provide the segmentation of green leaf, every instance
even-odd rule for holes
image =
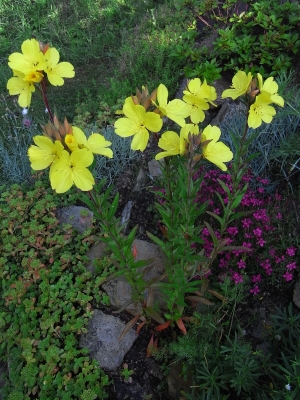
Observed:
[[[165,252],[166,252],[166,246],[164,242],[163,242],[157,237],[151,233],[147,231],[146,233],[149,238],[155,243]]]
[[[109,211],[107,215],[109,220],[115,215],[117,208],[119,200],[119,193],[117,193],[110,207]]]
[[[214,218],[219,221],[220,225],[222,225],[223,221],[218,215],[212,212],[208,211],[205,212]],[[206,222],[205,223],[206,225]]]

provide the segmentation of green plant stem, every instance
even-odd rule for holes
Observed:
[[[121,262],[123,262],[126,270],[129,275],[130,279],[130,283],[135,296],[133,297],[138,298],[142,305],[142,300],[144,299],[143,295],[140,291],[138,286],[135,281],[132,271],[128,265],[128,259],[124,253],[123,249],[125,248],[125,244],[123,238],[118,236],[118,232],[116,230],[116,224],[117,222],[115,218],[113,218],[109,221],[103,213],[99,210],[107,208],[102,206],[102,207],[98,205],[94,195],[93,190],[88,192],[91,199],[95,208],[91,211],[95,211],[101,217],[99,219],[111,237],[113,242],[115,243],[121,256]]]
[[[50,108],[47,96],[46,87],[46,82],[44,78],[43,78],[41,82],[41,91],[44,103],[48,113],[50,119],[52,123],[54,122],[54,118]]]

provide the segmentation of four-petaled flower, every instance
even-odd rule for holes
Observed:
[[[188,90],[183,91],[184,94],[183,99],[186,103],[192,106],[190,114],[191,121],[195,124],[197,124],[204,121],[205,117],[204,110],[209,110],[209,103],[216,106],[213,102],[217,97],[216,90],[215,88],[207,84],[206,79],[202,84],[200,78],[196,78],[189,81],[187,88]]]
[[[260,93],[257,97],[256,96],[255,103],[250,106],[249,114],[248,119],[248,126],[251,128],[258,128],[262,123],[262,121],[268,123],[272,121],[273,117],[276,113],[274,107],[270,106],[269,95],[264,93]]]
[[[85,148],[83,149],[77,149],[70,154],[65,150],[63,150],[57,162],[51,167],[49,176],[52,189],[59,193],[64,193],[70,189],[75,184],[81,191],[90,191],[95,183],[92,173],[87,168],[93,163],[93,154]]]
[[[72,129],[72,134],[67,134],[65,138],[65,142],[68,147],[71,151],[78,149],[85,148],[94,154],[97,154],[105,156],[109,158],[113,158],[113,153],[111,149],[108,148],[112,143],[106,140],[104,136],[98,133],[92,133],[88,140],[84,132],[80,128],[73,126]]]
[[[284,101],[282,97],[278,95],[278,85],[273,79],[275,78],[271,77],[267,78],[265,82],[263,84],[263,80],[262,76],[258,73],[257,75],[260,92],[262,94],[264,94],[270,98],[270,103],[274,103],[282,107],[284,106]]]
[[[73,65],[68,62],[59,62],[59,57],[60,59],[59,52],[54,48],[49,48],[44,55],[46,63],[45,72],[47,73],[47,77],[50,83],[54,86],[61,86],[65,83],[63,78],[74,78],[75,74]]]
[[[73,66],[67,62],[63,62],[59,63],[59,52],[54,48],[49,48],[49,45],[44,46],[35,39],[28,39],[21,44],[22,53],[12,53],[9,57],[8,65],[13,71],[13,77],[8,80],[7,87],[10,95],[19,95],[18,102],[21,107],[28,107],[31,102],[32,93],[36,90],[34,84],[42,82],[46,73],[50,83],[55,86],[61,86],[64,82],[63,78],[72,78],[75,74]],[[46,52],[43,52],[43,46]]]
[[[135,105],[131,99],[127,98],[123,107],[123,112],[125,116],[117,120],[114,125],[115,129],[115,133],[122,137],[134,136],[131,143],[131,150],[137,150],[144,151],[147,145],[149,138],[149,131],[155,132],[159,132],[162,126],[163,121],[159,115],[153,112],[146,112],[145,108],[141,105]]]
[[[232,80],[232,84],[231,89],[226,89],[222,94],[222,98],[226,98],[229,97],[233,99],[234,100],[240,96],[244,95],[247,91],[251,82],[252,78],[252,75],[250,71],[247,75],[245,71],[238,71],[234,76]]]
[[[169,102],[168,101],[168,91],[164,84],[160,84],[157,90],[157,99],[158,105],[154,102],[161,116],[165,116],[175,122],[182,127],[185,125],[185,120],[190,114],[192,110],[192,106],[179,99],[175,99]]]
[[[221,133],[220,129],[216,126],[209,125],[203,130],[201,139],[202,145],[202,153],[204,158],[213,163],[223,171],[227,171],[227,167],[224,163],[232,160],[233,154],[229,148],[222,142],[218,142],[220,137]]]

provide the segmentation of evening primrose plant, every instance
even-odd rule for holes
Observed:
[[[7,85],[10,95],[18,95],[18,102],[21,107],[26,108],[30,106],[32,95],[35,91],[36,87],[40,90],[47,111],[52,122],[53,122],[53,115],[49,106],[46,91],[46,86],[47,82],[54,86],[61,86],[65,83],[63,78],[73,78],[75,74],[73,66],[68,62],[59,62],[59,52],[48,44],[39,43],[36,39],[28,39],[23,42],[21,47],[22,53],[12,53],[9,57],[8,65],[13,70],[13,77],[8,80]]]
[[[209,125],[202,129],[205,113],[217,98],[216,89],[198,78],[189,81],[181,99],[169,100],[168,89],[162,83],[151,94],[145,86],[134,95],[126,98],[122,110],[117,112],[122,116],[114,123],[115,133],[122,137],[132,137],[131,149],[142,151],[146,149],[151,133],[153,133],[161,150],[155,157],[162,164],[162,190],[156,192],[159,198],[157,209],[161,217],[160,223],[165,239],[160,239],[148,232],[149,237],[160,246],[165,255],[165,273],[163,277],[147,282],[143,278],[143,268],[149,263],[145,260],[136,261],[136,249],[132,247],[137,227],[133,229],[127,237],[122,234],[122,227],[116,215],[118,195],[110,202],[111,189],[104,191],[104,182],[97,184],[91,172],[94,154],[112,158],[114,153],[109,148],[111,143],[98,133],[93,133],[88,139],[79,127],[71,126],[66,119],[62,125],[55,115],[49,114],[51,121],[43,127],[43,135],[33,137],[34,143],[27,151],[33,170],[49,169],[49,178],[52,189],[59,193],[65,193],[74,185],[83,192],[82,199],[93,212],[101,228],[100,238],[106,245],[110,254],[109,261],[117,269],[112,278],[123,274],[132,287],[132,303],[140,304],[140,313],[128,324],[129,328],[139,319],[152,318],[160,324],[159,331],[176,323],[183,333],[187,332],[183,322],[187,299],[212,305],[205,297],[211,267],[219,252],[241,249],[248,251],[243,246],[227,246],[226,228],[235,220],[245,214],[235,212],[247,190],[247,185],[241,185],[250,158],[246,159],[247,149],[253,138],[248,136],[248,127],[256,128],[264,122],[270,123],[276,111],[272,104],[283,106],[284,101],[277,93],[278,87],[271,77],[264,82],[259,74],[256,78],[240,70],[233,79],[232,88],[225,91],[222,97],[242,97],[248,108],[248,119],[244,130],[239,138],[233,138],[235,153],[220,140],[221,132],[218,127]],[[60,63],[56,52],[49,53],[47,46],[38,47],[38,42],[31,40],[22,45],[23,54],[16,53],[10,57],[10,66],[20,73],[27,87],[18,93],[23,105],[24,90],[29,101],[34,85],[44,81],[46,72],[49,82],[62,85],[63,77],[72,77],[71,67],[66,63]],[[209,212],[220,224],[218,236],[205,220],[206,203],[199,205],[196,201],[203,177],[194,178],[200,166],[207,161],[227,172],[227,162],[232,162],[232,187],[230,191],[223,182],[219,182],[227,194],[226,204],[220,196],[223,212],[218,215]],[[205,225],[214,241],[210,254],[205,255],[201,233]],[[161,133],[165,116],[180,127]],[[158,288],[165,305],[162,310],[154,302],[152,292]],[[211,290],[211,293],[219,299],[223,296]],[[205,289],[201,289],[201,280],[205,282]],[[10,79],[22,79],[18,76]]]

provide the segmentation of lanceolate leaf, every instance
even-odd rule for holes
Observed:
[[[137,315],[128,322],[124,328],[118,340],[120,342],[126,335],[129,331],[137,322],[141,316],[142,315]]]

